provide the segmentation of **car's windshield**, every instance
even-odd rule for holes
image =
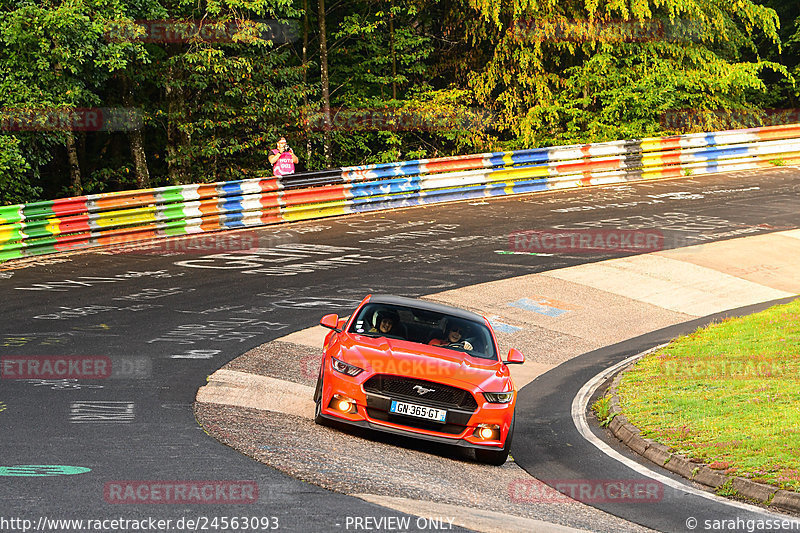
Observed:
[[[378,303],[367,303],[359,312],[352,322],[349,332],[369,336],[393,338],[464,352],[472,356],[487,359],[496,359],[495,347],[489,329],[482,323],[442,313],[408,307]]]

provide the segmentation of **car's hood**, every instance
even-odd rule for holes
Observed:
[[[476,387],[484,391],[498,392],[505,391],[509,380],[508,369],[497,361],[483,360],[469,356],[465,352],[383,337],[373,337],[358,335],[345,335],[340,346],[341,356],[346,362],[356,365],[371,373],[401,375],[467,388]]]

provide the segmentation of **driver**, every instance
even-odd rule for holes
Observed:
[[[466,350],[472,350],[473,348],[472,344],[464,338],[465,327],[459,323],[455,322],[449,322],[445,331],[444,339],[434,338],[429,343],[430,345],[441,346],[445,346],[455,348],[462,348]]]

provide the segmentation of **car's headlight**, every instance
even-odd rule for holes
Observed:
[[[363,372],[363,369],[350,364],[344,362],[331,356],[332,365],[333,369],[339,372],[347,375],[353,377]]]
[[[494,393],[484,392],[483,394],[486,400],[490,403],[497,403],[501,404],[510,403],[514,396],[514,392],[513,391],[509,392],[504,392]]]

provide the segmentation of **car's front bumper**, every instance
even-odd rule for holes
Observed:
[[[479,444],[473,443],[463,439],[453,438],[421,433],[411,432],[407,430],[379,424],[373,423],[366,419],[358,420],[350,420],[342,418],[338,416],[322,413],[321,416],[327,420],[334,422],[390,434],[399,435],[452,446],[477,449],[486,449],[490,447],[502,447],[501,445]]]
[[[498,449],[503,447],[514,414],[514,402],[507,404],[493,404],[485,401],[481,394],[472,394],[479,401],[477,410],[472,411],[451,407],[447,407],[447,420],[444,425],[404,416],[389,414],[389,410],[392,400],[428,405],[425,401],[365,391],[362,385],[366,380],[366,376],[353,377],[340,375],[329,366],[325,370],[324,386],[322,392],[321,416],[329,420],[364,428],[461,447],[481,449]],[[345,413],[330,406],[334,395],[346,396],[356,403],[356,412]],[[475,435],[476,427],[485,424],[497,426],[501,429],[497,439],[481,439]],[[445,408],[439,405],[429,405],[440,409]]]

